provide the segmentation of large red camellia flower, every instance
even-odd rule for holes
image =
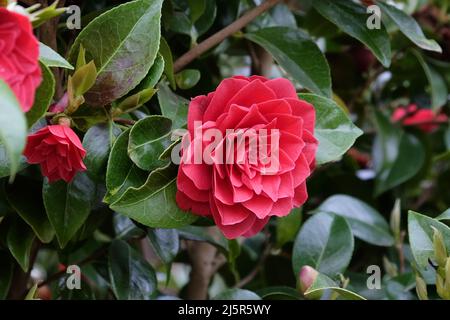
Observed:
[[[34,37],[32,27],[29,20],[26,16],[13,12],[9,11],[5,8],[0,7],[0,78],[8,84],[15,94],[24,112],[29,111],[34,103],[35,92],[41,81],[41,70],[38,63],[39,53],[39,47],[37,39]]]
[[[271,216],[287,216],[293,207],[301,206],[307,199],[306,180],[310,175],[315,163],[315,156],[318,144],[314,136],[315,111],[312,105],[298,98],[295,88],[289,80],[281,78],[270,80],[259,76],[245,77],[238,76],[223,80],[214,93],[194,98],[189,105],[188,126],[190,145],[182,147],[182,157],[179,169],[177,182],[178,190],[176,198],[179,207],[198,215],[211,216],[227,238],[248,237],[258,233],[265,225]],[[236,132],[249,132],[253,129],[251,136],[255,134],[256,130],[265,129],[269,132],[275,132],[278,139],[273,138],[267,139],[269,152],[273,152],[271,145],[277,140],[277,165],[275,170],[270,171],[266,161],[250,162],[246,157],[242,163],[228,163],[218,151],[218,146],[229,145],[225,142],[236,140]],[[205,135],[198,137],[198,122],[203,130],[218,129],[224,137],[214,148],[210,162],[204,161],[200,164],[191,160],[196,157],[194,147],[197,138],[206,150],[213,140]],[[235,155],[239,153],[236,149],[229,152]],[[234,149],[240,144],[235,143]]]
[[[444,114],[438,114],[434,113],[431,109],[419,109],[414,103],[406,107],[400,107],[396,109],[392,115],[392,122],[400,122],[406,126],[415,126],[427,133],[432,132],[438,128],[441,123],[445,123],[448,121],[448,117]]]
[[[83,171],[87,169],[82,160],[86,156],[86,152],[82,145],[80,140],[73,130],[69,127],[64,125],[51,125],[41,129],[34,134],[28,136],[28,140],[24,154],[30,164],[41,164],[42,174],[48,178],[50,183],[62,179],[69,183],[78,171]]]

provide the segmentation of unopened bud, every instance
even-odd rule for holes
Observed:
[[[447,257],[447,253],[446,248],[443,237],[441,232],[434,227],[432,225],[433,232],[434,230],[433,237],[433,243],[436,261],[439,267],[444,268],[446,263]]]
[[[300,292],[303,294],[309,289],[316,279],[319,273],[313,268],[309,266],[305,266],[301,268],[299,275]]]
[[[420,300],[428,300],[427,287],[425,282],[420,276],[416,275],[416,291],[418,296]]]
[[[390,222],[390,226],[395,238],[397,245],[401,240],[401,236],[400,238],[401,232],[401,206],[400,199],[396,199],[393,209],[391,213]]]

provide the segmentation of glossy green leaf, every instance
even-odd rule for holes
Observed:
[[[40,300],[38,299],[37,299],[38,287],[38,283],[35,283],[30,289],[24,299],[25,300]]]
[[[246,34],[245,37],[258,44],[271,53],[280,66],[304,87],[317,94],[330,97],[332,93],[331,88],[331,79],[329,66],[323,54],[314,42],[304,33],[301,30],[283,27],[273,27],[262,29],[255,32]]]
[[[261,300],[261,297],[259,296],[255,293],[251,291],[242,289],[228,289],[213,298],[213,300]]]
[[[424,148],[418,139],[414,136],[406,133],[391,124],[389,120],[381,112],[376,112],[375,116],[378,132],[373,148],[373,156],[374,166],[377,173],[375,191],[378,195],[407,181],[415,175],[421,168],[424,162]]]
[[[301,297],[299,291],[295,289],[290,287],[281,286],[278,286],[274,287],[268,287],[261,289],[256,292],[262,299],[267,300],[267,299],[272,300],[299,300]]]
[[[121,240],[116,240],[111,243],[109,254],[109,264],[108,262],[110,280],[112,289],[117,299],[122,300],[150,300],[155,292],[157,287],[157,281],[155,273],[152,267],[142,257],[139,253],[138,253],[125,242]]]
[[[87,103],[93,105],[106,105],[123,96],[140,83],[148,73],[156,57],[158,51],[160,39],[160,24],[162,0],[136,0],[117,6],[94,19],[79,34],[70,52],[70,61],[76,61],[80,45],[86,49],[86,57],[88,61],[93,59],[98,69],[98,76],[95,85],[85,96]]]
[[[27,272],[30,266],[30,259],[31,251],[35,238],[36,238],[33,232],[26,223],[22,221],[19,217],[15,217],[12,222],[9,228],[7,236],[7,244],[10,251],[12,255],[17,261],[24,272]]]
[[[155,251],[163,262],[166,264],[170,264],[174,259],[178,253],[180,246],[179,235],[177,229],[151,229],[151,227],[148,231],[147,236]]]
[[[172,88],[172,89],[176,90],[176,85],[174,73],[173,58],[171,50],[168,44],[165,39],[162,37],[161,38],[159,52],[160,53],[164,60],[164,72]]]
[[[77,174],[69,185],[63,181],[58,181],[50,184],[46,178],[43,185],[43,197],[47,215],[56,233],[57,238],[61,248],[64,248],[80,228],[86,220],[92,208],[92,204],[96,196],[96,190],[94,182],[88,176],[85,172]]]
[[[171,138],[172,126],[172,121],[165,117],[157,115],[153,115],[138,121],[132,128],[130,132],[128,148],[128,153],[133,162],[140,168],[144,170],[150,171],[165,165],[168,162],[159,160],[160,155],[172,144]]]
[[[434,235],[433,227],[440,231],[443,237],[446,247],[450,249],[450,228],[437,220],[418,213],[413,211],[409,211],[408,218],[408,232],[412,253],[417,264],[421,268],[431,268],[429,264],[429,259],[434,260],[433,233]]]
[[[391,5],[382,1],[377,1],[377,5],[381,8],[382,13],[387,15],[398,27],[400,31],[414,43],[419,47],[423,49],[438,52],[442,52],[442,50],[438,43],[434,40],[426,38],[420,26],[415,19],[393,5]]]
[[[189,101],[182,97],[177,95],[171,91],[169,87],[165,83],[161,83],[158,87],[158,99],[162,114],[164,116],[170,119],[173,123],[172,128],[175,129],[181,128],[186,125],[187,121],[187,117],[188,107]]]
[[[332,161],[339,160],[344,153],[354,144],[357,138],[364,133],[355,125],[352,122],[342,109],[332,100],[312,94],[299,94],[300,98],[312,104],[316,111],[316,123],[314,136],[319,140],[319,145],[316,157],[317,164],[323,164]]]
[[[367,8],[352,1],[344,0],[316,0],[311,3],[317,11],[323,16],[341,29],[341,30],[365,44],[374,54],[377,58],[385,67],[389,67],[391,60],[391,49],[389,36],[385,28],[382,24],[380,29],[375,28],[370,30],[367,26],[367,21],[370,16],[366,13],[366,9]]]
[[[221,252],[226,256],[228,256],[229,246],[228,248],[229,243],[221,234],[217,237],[213,237],[208,233],[207,228],[196,226],[188,225],[190,226],[185,226],[177,229],[181,238],[183,239],[195,241],[206,242],[214,246]]]
[[[448,99],[448,94],[449,94],[447,85],[443,77],[433,66],[428,63],[420,52],[414,50],[413,52],[420,64],[423,69],[428,80],[430,86],[432,109],[437,110],[446,104]]]
[[[104,201],[108,203],[112,203],[121,197],[126,190],[131,187],[139,187],[146,181],[147,175],[144,171],[140,169],[132,162],[127,153],[130,130],[127,130],[118,137],[111,150],[110,156],[108,160],[106,178],[106,184],[107,192]]]
[[[312,267],[320,272],[330,276],[334,276],[345,271],[350,262],[352,256],[354,245],[353,235],[350,226],[344,218],[339,216],[325,213],[319,213],[314,215],[305,222],[300,231],[296,239],[294,244],[292,260],[294,272],[297,275],[303,266],[307,265]]]
[[[48,109],[52,101],[55,91],[55,79],[50,69],[45,65],[41,63],[42,77],[43,78],[42,82],[38,88],[35,95],[35,100],[32,108],[26,113],[26,117],[29,128],[36,123],[40,119],[44,116]]]
[[[323,294],[325,290],[330,290],[336,293],[343,298],[347,300],[366,300],[365,298],[347,289],[342,288],[330,278],[323,274],[319,274],[316,279],[313,283],[308,289],[305,293],[305,297],[310,299],[314,299],[319,297]]]
[[[153,65],[150,70],[146,76],[139,85],[133,92],[151,88],[154,88],[157,84],[161,77],[163,73],[165,68],[165,64],[164,59],[160,53],[158,53],[156,57]]]
[[[39,45],[39,53],[40,53],[39,57],[40,61],[48,67],[57,67],[64,68],[72,70],[74,69],[72,65],[56,52],[52,49],[46,45],[40,42]]]
[[[212,26],[216,18],[217,14],[217,8],[216,1],[208,1],[206,0],[205,7],[203,14],[195,21],[194,25],[196,37],[198,37],[206,33]],[[194,1],[198,1],[196,0],[191,0]]]
[[[43,202],[41,189],[42,189],[41,183],[28,179],[19,177],[15,180],[14,184],[6,186],[6,192],[8,201],[11,206],[32,229],[41,242],[48,243],[54,239],[55,232],[47,217]]]
[[[1,251],[0,254],[0,261],[2,261],[2,263],[0,263],[0,300],[4,300],[7,296],[12,282],[14,269],[14,265],[9,256],[5,251]]]
[[[191,88],[195,86],[198,82],[200,80],[201,74],[198,70],[192,69],[186,69],[176,74],[175,77],[177,85],[180,89],[186,90]]]
[[[294,241],[300,227],[302,218],[302,213],[300,208],[295,208],[286,216],[277,219],[276,237],[277,241],[276,242],[278,247],[282,247],[285,244],[291,241]]]
[[[9,164],[10,175],[14,177],[19,168],[23,150],[25,148],[27,136],[27,125],[25,116],[20,106],[19,102],[10,88],[4,81],[0,79],[0,95],[2,103],[2,111],[0,114],[0,140],[4,148]]]
[[[317,209],[317,211],[324,212],[329,212],[343,217],[346,219],[350,226],[354,235],[362,240],[374,245],[385,246],[392,246],[394,243],[394,239],[392,235],[388,224],[380,213],[370,206],[356,198],[345,195],[334,195],[323,202]]]
[[[190,17],[192,22],[196,22],[203,14],[205,12],[206,6],[206,0],[188,0]]]
[[[131,187],[116,201],[109,206],[117,212],[129,217],[146,226],[157,228],[175,228],[191,224],[197,217],[189,213],[182,211],[177,205],[175,199],[177,190],[176,183],[177,168],[171,165],[154,170],[149,176],[145,184],[140,187]]]
[[[95,180],[101,180],[106,171],[106,167],[112,145],[117,136],[119,136],[121,132],[113,123],[106,123],[104,124],[100,124],[92,127],[88,130],[83,139],[83,146],[86,151],[86,156],[83,161],[87,168],[87,172],[90,177]]]

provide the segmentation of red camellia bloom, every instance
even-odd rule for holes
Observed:
[[[411,104],[410,106],[397,108],[394,112],[392,116],[392,122],[400,122],[406,126],[416,126],[425,132],[429,133],[437,129],[440,123],[445,123],[448,121],[448,117],[444,114],[435,114],[432,110],[428,109],[419,109],[415,104]]]
[[[216,90],[206,96],[198,96],[191,101],[188,115],[189,147],[182,146],[182,157],[179,169],[177,182],[178,190],[176,198],[179,207],[198,215],[211,216],[227,238],[235,238],[239,236],[251,236],[260,231],[272,216],[287,216],[293,207],[301,206],[307,199],[306,181],[314,167],[318,143],[314,136],[315,111],[312,105],[298,98],[295,88],[289,80],[281,78],[270,80],[259,76],[245,77],[238,76],[223,80]],[[266,130],[268,154],[277,166],[271,168],[263,158],[252,161],[250,156],[234,162],[225,161],[220,147],[226,146],[227,157],[239,154],[238,143],[228,143],[236,140],[240,133],[248,134],[249,140],[243,144],[246,156],[250,153],[247,148],[252,138],[261,138],[262,129]],[[211,159],[198,163],[191,160],[196,157],[195,146],[197,142],[211,152]],[[222,140],[212,139],[206,134],[197,137],[199,128],[203,130],[215,129],[221,133]]]
[[[71,128],[63,125],[51,125],[41,129],[36,133],[28,136],[27,145],[24,154],[30,164],[40,164],[43,175],[49,179],[49,183],[62,179],[69,183],[78,171],[83,171],[87,169],[82,160],[85,157],[86,153],[78,137]]]
[[[10,87],[17,97],[24,112],[29,111],[34,103],[35,92],[41,81],[41,70],[38,63],[39,53],[39,47],[37,39],[34,37],[31,24],[27,17],[17,13],[9,11],[5,8],[0,7],[0,79],[3,79]]]

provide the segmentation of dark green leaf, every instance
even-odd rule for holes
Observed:
[[[110,247],[109,256],[109,272],[112,289],[118,300],[149,300],[153,295],[157,287],[157,282],[155,273],[151,266],[133,249],[125,242],[121,240],[114,240]]]
[[[382,246],[390,246],[394,244],[394,239],[392,235],[388,224],[380,213],[370,206],[358,199],[345,195],[334,195],[326,200],[318,207],[317,211],[334,213],[343,217],[347,220],[351,227],[353,234],[357,237],[371,244]]]
[[[300,297],[300,293],[295,289],[290,287],[278,286],[276,287],[269,287],[261,289],[256,292],[262,299],[273,300],[298,300],[302,297]]]
[[[301,30],[282,27],[270,27],[272,28],[261,29],[256,32],[246,34],[245,37],[254,42],[260,45],[272,54],[275,59],[283,68],[287,72],[297,81],[306,88],[317,94],[322,95],[327,97],[331,97],[331,83],[330,70],[327,62],[323,54],[314,42],[305,34]]]
[[[194,23],[195,22],[202,16],[205,10],[206,6],[206,0],[188,0],[191,21]]]
[[[175,199],[176,191],[177,193],[176,180],[177,168],[170,165],[169,166],[155,170],[150,174],[145,184],[138,188],[134,187],[128,188],[121,198],[110,205],[112,209],[135,220],[144,225],[156,228],[175,228],[191,224],[197,217],[178,208]]]
[[[192,69],[186,69],[175,75],[176,82],[179,88],[185,90],[189,89],[195,86],[198,82],[200,80],[201,74],[198,70]]]
[[[12,282],[14,269],[14,265],[9,256],[5,251],[1,251],[0,254],[0,261],[2,261],[2,263],[0,263],[0,300],[4,300],[7,296]]]
[[[128,148],[128,153],[133,162],[141,169],[150,171],[159,167],[163,166],[168,163],[160,160],[159,159],[160,155],[172,144],[171,138],[172,126],[172,121],[165,117],[157,115],[153,115],[138,121],[132,128],[130,132]]]
[[[8,247],[12,255],[16,260],[24,271],[27,272],[30,266],[30,259],[31,251],[35,237],[33,231],[29,228],[27,224],[18,217],[14,217],[12,223],[9,228],[7,236],[7,241]]]
[[[217,239],[214,238],[208,233],[207,228],[196,226],[186,226],[177,229],[181,238],[194,241],[201,241],[209,243],[216,247],[220,251],[227,256],[229,251],[228,242],[222,235]]]
[[[98,77],[95,85],[85,96],[86,102],[92,105],[105,105],[123,96],[139,84],[148,73],[155,59],[159,47],[160,37],[160,24],[162,0],[137,0],[120,5],[104,13],[93,20],[79,34],[70,52],[70,61],[76,61],[80,44],[86,49],[86,60],[94,60],[98,70]]]
[[[362,42],[371,49],[371,50],[378,59],[385,67],[389,67],[391,60],[391,49],[389,36],[383,24],[380,29],[375,28],[370,30],[367,26],[367,21],[369,16],[366,12],[366,8],[352,1],[344,0],[316,0],[311,3],[317,11],[327,19],[333,23],[346,33]]]
[[[184,98],[173,93],[170,89],[166,84],[162,82],[158,87],[158,99],[161,109],[162,115],[172,120],[173,125],[172,128],[175,129],[181,128],[186,125],[187,121],[187,114],[188,106],[189,102]]]
[[[178,253],[180,246],[179,235],[177,229],[149,229],[147,235],[148,238],[154,249],[162,261],[166,264],[170,264],[174,259]]]
[[[354,241],[351,229],[346,220],[342,217],[335,215],[323,213],[319,213],[314,215],[304,223],[298,235],[294,244],[292,261],[295,274],[298,274],[301,268],[306,265],[310,266],[322,273],[330,276],[334,276],[344,272],[350,262],[352,256],[354,245]]]
[[[34,104],[32,108],[26,114],[27,122],[29,128],[33,125],[40,119],[44,116],[48,109],[52,101],[54,95],[55,89],[55,80],[52,72],[48,67],[41,63],[40,65],[41,67],[43,80],[36,92]]]
[[[315,136],[319,141],[319,145],[316,157],[317,164],[323,164],[328,162],[337,160],[354,144],[356,139],[364,133],[356,126],[352,122],[342,109],[332,100],[312,94],[299,94],[300,98],[305,100],[313,105],[316,111],[316,119]]]
[[[257,294],[253,292],[248,290],[238,289],[229,289],[225,291],[214,297],[213,300],[261,300],[261,297],[257,295]]]
[[[294,240],[297,233],[300,227],[302,218],[302,213],[300,208],[295,208],[286,216],[278,219],[277,224],[277,246],[280,247],[289,242]]]
[[[63,249],[80,228],[86,220],[91,210],[93,201],[96,199],[96,194],[95,185],[85,172],[77,174],[69,185],[63,181],[58,181],[50,184],[46,178],[43,185],[43,198],[48,217],[56,233],[56,236],[61,247]]]
[[[176,88],[176,84],[174,75],[173,58],[171,50],[168,44],[165,39],[162,37],[161,38],[159,52],[163,58],[164,60],[164,72],[171,86],[174,91]]]
[[[138,86],[136,91],[144,90],[145,89],[154,88],[160,79],[164,71],[165,67],[165,63],[163,58],[161,54],[159,53],[158,53],[155,60],[153,65],[148,73],[142,82]]]
[[[331,279],[323,274],[319,274],[314,282],[311,286],[305,293],[305,296],[309,298],[316,298],[322,296],[325,290],[330,290],[338,294],[343,298],[349,300],[366,300],[365,298],[349,290],[342,288]]]

